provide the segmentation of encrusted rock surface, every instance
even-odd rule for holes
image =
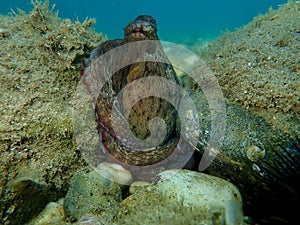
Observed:
[[[300,71],[299,51],[300,47],[300,5],[299,1],[288,1],[288,3],[283,5],[277,10],[271,10],[264,15],[259,15],[250,23],[233,32],[227,32],[220,37],[215,41],[209,44],[206,50],[201,52],[201,56],[210,67],[218,79],[224,93],[230,100],[256,113],[265,118],[268,122],[290,134],[300,136],[300,81],[299,77]]]
[[[222,179],[201,173],[185,170],[176,171],[166,171],[158,175],[158,180],[157,184],[151,185],[144,185],[140,188],[135,190],[132,194],[123,201],[118,208],[116,216],[115,223],[120,224],[172,224],[176,225],[185,224],[242,224],[243,219],[242,208],[242,200],[239,192],[235,186],[228,182]]]
[[[45,183],[49,189],[57,193],[63,193],[67,190],[70,179],[77,170],[88,170],[84,161],[77,151],[73,137],[72,110],[70,101],[80,77],[81,59],[101,42],[106,38],[89,28],[96,21],[88,19],[82,23],[78,21],[72,22],[68,19],[60,19],[56,13],[49,9],[49,0],[42,3],[38,1],[33,1],[33,9],[29,14],[20,10],[8,16],[0,16],[0,106],[0,195],[0,223],[22,224],[41,211],[47,202],[57,200],[56,195],[47,195],[47,201],[38,202],[45,198],[39,199],[37,195],[32,195],[29,200],[23,193],[32,192],[24,186],[21,192],[12,191],[12,184],[21,179],[31,181],[31,184]]]
[[[64,207],[68,215],[78,220],[87,213],[91,213],[102,217],[109,221],[111,221],[114,214],[117,206],[122,199],[122,194],[121,187],[116,183],[104,178],[95,171],[91,171],[90,173],[82,175],[78,175],[74,177],[70,184],[70,186],[64,202]]]

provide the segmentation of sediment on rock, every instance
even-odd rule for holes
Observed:
[[[95,22],[92,18],[82,22],[59,18],[57,13],[49,7],[49,1],[33,1],[33,9],[29,14],[21,10],[12,11],[8,16],[0,15],[0,106],[0,188],[1,197],[0,204],[0,222],[9,221],[13,218],[19,218],[22,223],[29,219],[35,212],[27,208],[22,203],[23,211],[20,207],[26,188],[19,193],[12,190],[12,183],[19,179],[27,178],[35,184],[42,182],[48,183],[50,189],[60,193],[66,191],[70,179],[76,170],[87,170],[86,165],[76,149],[73,133],[72,120],[72,111],[70,100],[76,89],[76,85],[80,78],[81,59],[100,43],[107,38],[101,34],[97,34],[91,27]],[[56,200],[52,198],[46,201]]]

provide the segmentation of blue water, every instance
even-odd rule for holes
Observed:
[[[251,21],[253,17],[261,13],[265,13],[270,7],[277,9],[279,4],[284,4],[288,0],[230,0],[226,1],[218,0],[187,0],[183,1],[169,0],[147,0],[87,0],[83,1],[75,0],[50,0],[50,4],[55,4],[61,18],[70,18],[74,21],[77,17],[81,22],[87,17],[96,18],[97,23],[94,27],[97,31],[105,34],[111,39],[123,37],[123,28],[138,15],[143,14],[149,14],[156,18],[158,25],[158,34],[162,40],[188,43],[197,40],[203,40],[212,39],[218,36],[223,32],[227,30],[233,30]],[[26,11],[30,11],[31,7],[30,0],[1,0],[0,5],[0,14],[7,14],[11,9],[20,8]]]

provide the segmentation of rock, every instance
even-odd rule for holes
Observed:
[[[87,213],[92,213],[96,216],[99,216],[104,219],[110,221],[112,217],[116,210],[117,205],[121,202],[122,193],[121,188],[118,184],[107,179],[101,176],[97,172],[93,171],[89,173],[82,175],[78,175],[73,178],[66,196],[64,206],[66,212],[70,217],[75,219],[80,220],[83,215]]]
[[[38,215],[49,202],[57,200],[61,194],[57,192],[53,189],[46,183],[33,176],[33,177],[26,176],[20,175],[20,177],[12,180],[9,184],[10,188],[10,192],[13,194],[14,198],[9,207],[5,212],[5,217],[1,218],[3,219],[0,223],[3,221],[9,221],[10,224],[23,224],[31,220],[33,217]],[[27,172],[29,176],[31,173],[26,170],[29,169],[24,167],[22,171]]]
[[[1,28],[0,26],[0,37],[1,37],[5,38],[10,36],[11,34],[11,30],[6,28]]]
[[[66,216],[64,211],[63,206],[64,199],[61,199],[57,202],[50,202],[40,214],[29,223],[29,224],[40,225],[64,225],[66,224],[65,220]]]
[[[182,198],[183,204],[188,207],[188,206],[205,207],[208,209],[214,205],[225,208],[228,202],[241,202],[241,197],[236,187],[232,184],[222,179],[212,176],[207,175],[202,173],[198,173],[186,170],[174,171],[165,171],[159,174],[161,180],[157,183],[157,187],[166,195],[171,196],[177,195],[178,198]],[[173,172],[173,175],[170,175],[170,172]],[[195,200],[199,200],[197,203]],[[200,201],[199,196],[202,200]]]
[[[209,47],[201,51],[202,58],[208,65],[215,74],[222,89],[229,100],[263,117],[267,122],[280,129],[292,135],[300,136],[299,119],[300,109],[299,105],[300,87],[299,73],[300,69],[299,58],[299,25],[300,17],[299,8],[300,4],[299,1],[288,1],[288,3],[282,5],[276,10],[271,10],[264,15],[260,15],[254,18],[252,22],[235,31],[226,33],[214,41],[210,43]]]
[[[86,214],[78,221],[77,225],[106,225],[106,223],[98,217],[92,214]]]
[[[130,172],[122,167],[121,165],[113,163],[105,162],[103,163],[102,163],[96,168],[96,172],[105,178],[120,184],[127,185],[131,183],[132,181],[132,176]]]
[[[70,103],[79,80],[82,57],[106,39],[102,34],[98,34],[90,28],[94,20],[89,18],[82,23],[68,19],[59,18],[53,4],[47,1],[32,1],[28,8],[29,12],[18,10],[10,15],[0,15],[0,69],[1,79],[0,92],[1,98],[0,109],[0,157],[0,224],[25,224],[40,213],[49,202],[54,202],[61,198],[61,192],[65,195],[71,178],[80,170],[85,170],[89,169],[79,152],[75,142],[72,118],[72,109]],[[14,181],[18,191],[11,190],[11,185]]]
[[[117,211],[115,223],[118,224],[170,224],[174,225],[179,224],[243,224],[242,202],[241,195],[234,185],[222,179],[201,173],[185,170],[178,171],[166,171],[157,176],[158,182],[154,185],[140,186],[144,189],[137,190],[123,201]]]
[[[129,193],[132,194],[137,191],[145,189],[144,188],[144,186],[150,185],[150,183],[145,181],[136,181],[131,184],[129,189]]]

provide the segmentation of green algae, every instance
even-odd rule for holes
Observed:
[[[59,18],[53,7],[49,10],[49,1],[32,1],[33,9],[30,13],[25,13],[21,9],[6,16],[0,15],[0,98],[0,151],[1,155],[0,166],[0,191],[1,195],[0,208],[1,221],[9,222],[12,218],[16,218],[23,213],[8,209],[16,209],[22,200],[21,195],[11,189],[9,185],[17,179],[22,179],[20,173],[36,174],[30,178],[37,182],[46,182],[54,189],[60,192],[66,191],[70,179],[75,171],[80,170],[87,167],[76,149],[73,133],[71,99],[75,91],[77,83],[80,79],[81,60],[94,48],[106,39],[102,34],[98,34],[90,27],[95,23],[95,19],[87,19],[82,22]],[[30,217],[30,210],[23,207],[27,215],[23,222]]]

